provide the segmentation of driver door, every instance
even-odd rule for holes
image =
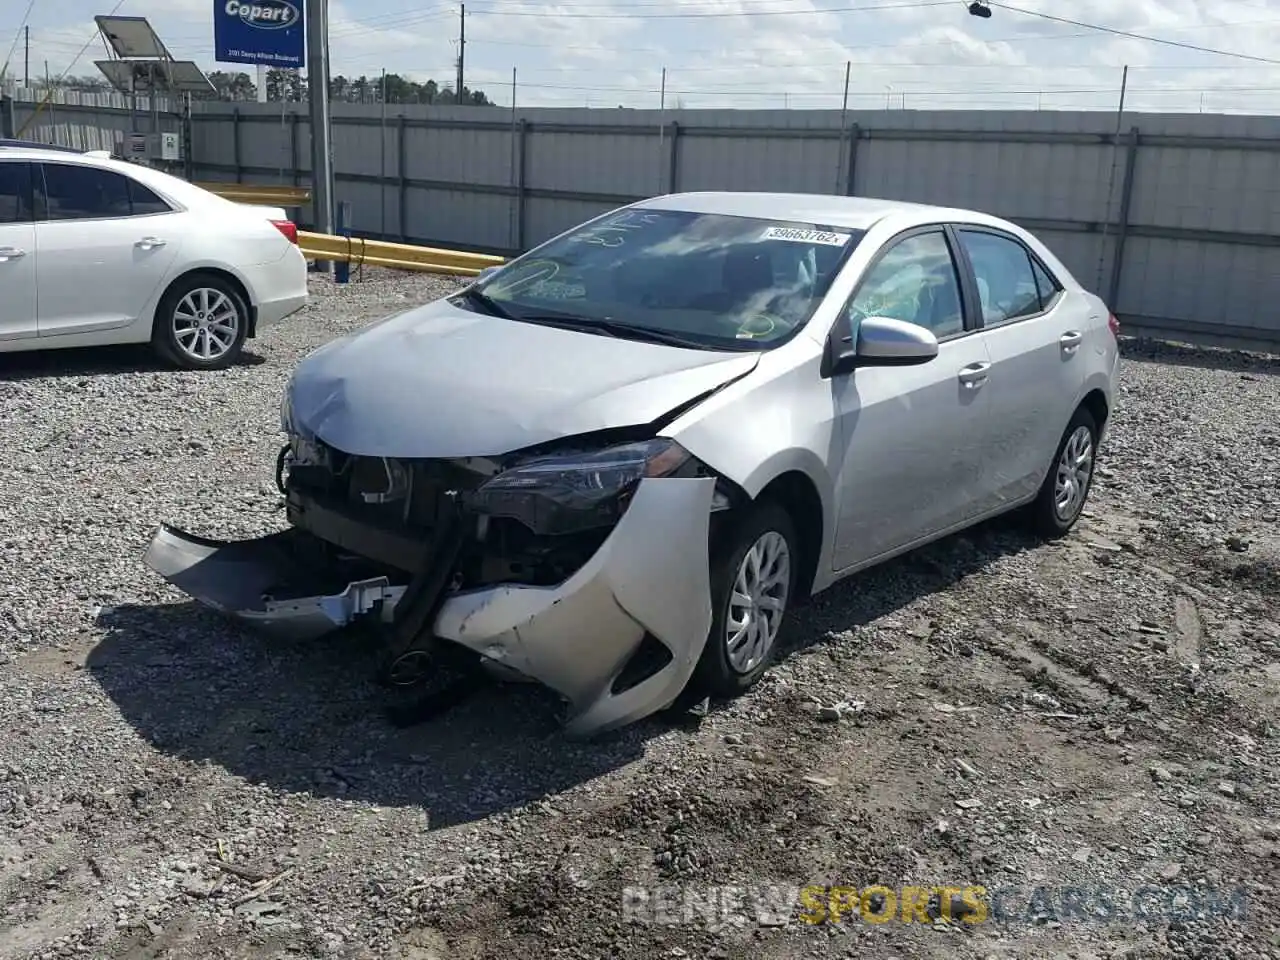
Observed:
[[[991,363],[983,337],[974,335],[977,318],[968,316],[950,236],[941,225],[912,230],[889,241],[867,268],[832,335],[857,335],[857,326],[865,317],[882,316],[918,324],[932,331],[940,342],[936,358],[917,366],[866,366],[831,381],[844,455],[836,482],[838,512],[833,561],[836,571],[863,566],[976,518],[987,481],[983,441],[989,416],[986,377]]]

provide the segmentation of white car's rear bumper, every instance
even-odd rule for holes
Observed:
[[[297,246],[291,246],[284,256],[275,262],[254,265],[244,269],[256,307],[258,331],[282,320],[303,307],[308,302],[307,267],[305,258]]]

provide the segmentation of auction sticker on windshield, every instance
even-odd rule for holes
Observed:
[[[843,246],[850,240],[850,235],[823,231],[774,226],[766,229],[762,239],[769,240],[778,240],[835,246]]]

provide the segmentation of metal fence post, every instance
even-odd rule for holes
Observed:
[[[397,210],[400,240],[405,243],[408,239],[407,222],[407,192],[406,159],[407,155],[406,138],[408,121],[406,115],[400,114],[398,124],[397,151],[397,175],[398,179]]]
[[[240,122],[241,118],[240,108],[236,107],[233,111],[232,119],[233,123],[232,135],[233,155],[233,162],[235,170],[235,182],[240,184],[242,177],[241,142]]]
[[[526,192],[528,147],[527,143],[529,127],[528,121],[521,117],[518,124],[517,159],[515,246],[513,253],[518,254],[524,251],[526,234]]]
[[[337,235],[349,238],[351,235],[352,201],[339,201],[336,205],[336,229]],[[349,283],[350,263],[346,260],[339,260],[334,263],[334,281],[338,284],[345,284]]]
[[[668,193],[676,193],[677,189],[679,165],[679,149],[680,127],[678,121],[672,121],[670,125],[670,151],[668,161]]]
[[[9,95],[0,95],[0,137],[11,139],[16,137],[15,110],[14,101]]]
[[[848,161],[846,173],[845,194],[850,197],[855,195],[857,150],[861,132],[859,124],[853,122],[848,129]]]
[[[1114,312],[1120,312],[1117,303],[1122,274],[1124,250],[1128,231],[1136,168],[1136,162],[1140,136],[1139,127],[1135,125],[1130,129],[1127,141],[1125,168],[1115,241],[1108,290],[1107,305]]]

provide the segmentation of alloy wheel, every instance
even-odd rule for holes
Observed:
[[[776,639],[786,607],[791,579],[791,556],[787,540],[777,531],[767,531],[760,536],[746,553],[736,573],[729,600],[725,626],[725,642],[729,664],[737,673],[745,674],[756,668],[770,652]]]
[[[241,318],[239,308],[233,299],[224,292],[214,288],[201,287],[190,291],[177,303],[172,320],[175,342],[185,354],[196,361],[207,363],[221,359],[235,344],[240,330]]]
[[[1093,468],[1094,450],[1092,433],[1087,426],[1081,425],[1074,430],[1064,446],[1057,465],[1054,495],[1054,505],[1057,516],[1063,523],[1073,521],[1082,508],[1088,490]]]

